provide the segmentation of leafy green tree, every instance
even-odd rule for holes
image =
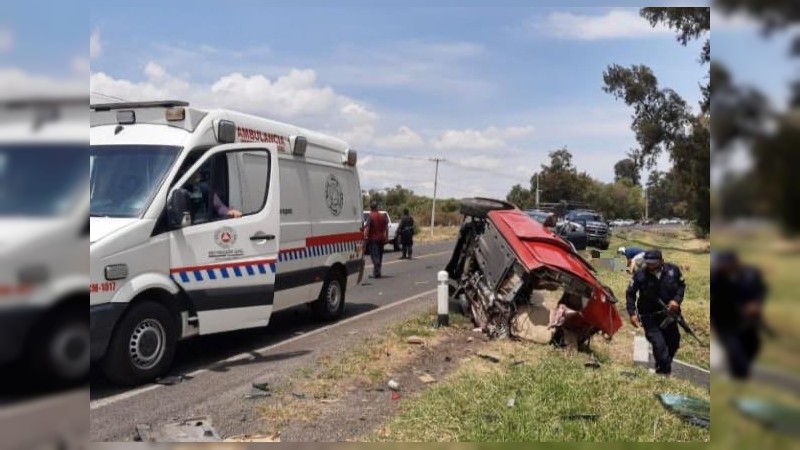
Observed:
[[[631,158],[626,158],[617,162],[614,167],[615,177],[615,182],[620,182],[625,179],[629,180],[633,185],[640,185],[640,176],[639,169],[635,161]]]
[[[700,106],[703,114],[695,115],[683,99],[672,89],[660,87],[656,76],[649,67],[642,65],[624,67],[613,64],[603,74],[604,90],[633,108],[632,125],[639,147],[632,151],[631,155],[638,166],[653,168],[660,154],[668,151],[674,164],[671,174],[680,189],[688,207],[684,215],[696,220],[700,229],[707,233],[710,227],[710,131],[706,114],[709,110],[710,100],[706,97]],[[709,8],[643,8],[640,13],[654,26],[663,23],[677,30],[678,41],[684,45],[690,41],[707,35],[710,29]],[[710,43],[706,42],[700,61],[703,65],[710,61]],[[710,93],[710,85],[706,85],[703,94]]]
[[[519,184],[517,184],[512,187],[510,192],[506,195],[506,201],[511,203],[522,209],[528,209],[535,206],[535,194],[529,189],[524,188]]]

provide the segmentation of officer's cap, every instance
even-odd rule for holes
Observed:
[[[659,250],[653,249],[655,250],[649,250],[645,251],[644,256],[644,263],[648,264],[652,264],[662,262],[663,260],[662,252]]]

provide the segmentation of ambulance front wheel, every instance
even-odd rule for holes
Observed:
[[[107,354],[103,362],[103,371],[110,381],[124,385],[135,385],[150,381],[164,374],[169,368],[174,358],[177,342],[177,328],[174,318],[168,309],[156,302],[148,301],[134,304],[120,322],[112,337]]]
[[[346,277],[341,269],[333,269],[327,275],[318,299],[312,303],[312,308],[316,317],[323,321],[328,321],[335,320],[343,314],[345,303],[345,297]]]

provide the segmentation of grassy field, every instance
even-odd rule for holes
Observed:
[[[665,260],[678,265],[682,270],[687,286],[682,306],[684,317],[697,335],[705,345],[701,345],[689,336],[682,334],[681,347],[676,358],[704,368],[709,368],[710,357],[708,344],[710,337],[710,283],[709,279],[710,259],[707,240],[695,238],[689,229],[681,228],[657,233],[639,230],[615,231],[609,250],[600,253],[602,257],[614,257],[618,246],[634,246],[646,249],[655,248],[662,250]],[[604,283],[610,286],[619,300],[619,308],[626,324],[609,345],[598,342],[598,351],[607,352],[621,362],[629,361],[634,329],[628,324],[628,317],[625,311],[625,292],[630,281],[630,275],[623,271],[616,272],[600,271],[598,275]],[[643,330],[636,330],[638,334],[643,335]]]
[[[650,441],[708,441],[711,435],[709,431],[685,423],[661,407],[654,395],[664,392],[681,393],[709,400],[709,392],[680,380],[655,377],[631,365],[633,329],[625,325],[610,343],[596,338],[591,346],[603,363],[601,369],[588,369],[583,366],[589,355],[505,340],[489,342],[489,350],[502,355],[503,363],[493,364],[478,358],[466,362],[448,381],[404,403],[401,413],[371,438],[378,441]],[[615,249],[620,245],[661,248],[666,259],[683,267],[687,284],[683,311],[697,333],[707,344],[709,336],[709,265],[708,242],[694,238],[690,231],[681,229],[674,233],[658,234],[641,231],[618,232],[603,257],[614,257]],[[679,358],[704,367],[709,367],[709,348],[684,338]],[[629,281],[628,273],[604,271],[599,274],[620,299],[620,309],[624,311],[624,293]],[[592,418],[574,418],[576,414],[590,414]],[[514,407],[508,407],[509,398],[514,398]]]
[[[420,230],[414,235],[414,243],[420,243],[439,242],[457,239],[459,228],[458,226],[438,226],[434,227],[433,235],[429,226],[421,226],[417,228]]]
[[[476,357],[466,361],[448,382],[427,391],[403,404],[401,413],[370,439],[378,441],[407,441],[512,442],[535,441],[705,441],[710,438],[708,430],[688,425],[662,408],[655,397],[655,393],[668,392],[683,393],[707,399],[708,395],[705,391],[680,380],[656,378],[641,370],[614,364],[603,365],[600,369],[585,368],[586,355],[557,350],[547,346],[527,345],[505,340],[490,342],[488,350],[501,356],[502,362],[495,364]],[[591,418],[578,418],[573,415],[597,415]],[[508,407],[508,400],[514,398],[514,407]]]

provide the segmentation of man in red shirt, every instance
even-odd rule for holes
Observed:
[[[364,229],[364,238],[367,242],[367,250],[370,254],[373,265],[373,271],[372,278],[380,278],[384,245],[388,240],[388,221],[386,216],[378,211],[378,203],[373,201],[370,205],[370,211]]]

